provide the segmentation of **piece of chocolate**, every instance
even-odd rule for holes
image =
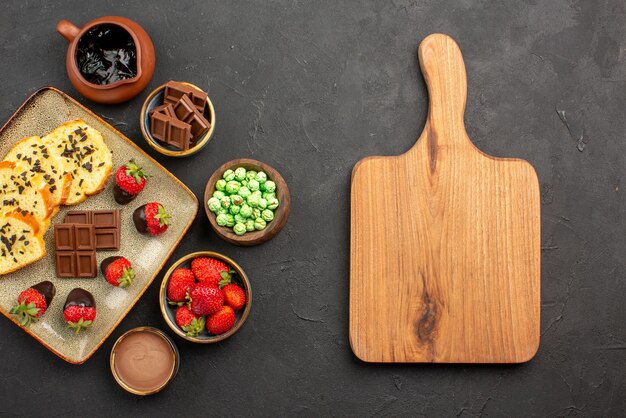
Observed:
[[[67,277],[71,278],[76,277],[76,259],[74,251],[56,251],[56,273],[57,277]]]
[[[160,113],[170,117],[175,117],[172,104],[170,103],[165,103],[165,104],[158,106],[154,108],[150,111],[150,115],[151,115],[156,112],[156,113]]]
[[[187,95],[193,104],[200,113],[204,112],[205,105],[208,97],[206,92],[194,88],[179,82],[171,81],[166,83],[164,91],[164,102],[165,104],[169,103],[173,105],[180,100],[183,96]]]
[[[54,227],[55,247],[57,251],[73,251],[75,248],[74,237],[75,239],[74,229],[72,224],[55,224]]]
[[[56,256],[56,272],[58,277],[86,277],[91,278],[97,276],[96,258],[95,253],[96,248],[95,227],[91,224],[55,224],[54,229]]]
[[[77,277],[82,278],[92,278],[97,276],[97,263],[96,258],[95,251],[76,251],[76,268]]]
[[[94,233],[94,246],[95,250],[120,250],[121,221],[120,210],[116,209],[114,210],[84,211],[69,211],[65,218],[65,224],[71,224],[75,220],[79,221],[88,220],[88,223],[93,225]],[[82,248],[76,248],[78,251]],[[57,227],[55,224],[55,232]]]
[[[191,134],[194,140],[194,141],[201,137],[210,127],[211,124],[204,118],[203,113],[196,108],[190,98],[185,95],[173,106],[174,114],[175,112],[177,118],[181,121],[189,124],[191,128]]]
[[[162,142],[167,143],[167,139],[169,122],[172,118],[166,115],[161,113],[156,112],[150,115],[151,123],[150,127],[150,131],[154,139]]]
[[[76,250],[85,251],[93,251],[96,245],[95,240],[95,229],[93,225],[89,225],[75,224],[74,227],[75,237],[74,241]]]
[[[75,288],[70,291],[66,299],[64,306],[64,310],[70,306],[96,307],[95,299],[91,293],[81,288]]]
[[[96,228],[120,228],[120,214],[119,210],[99,210],[97,211],[93,211],[93,223]]]
[[[53,283],[49,281],[44,281],[30,287],[37,290],[40,294],[44,296],[47,305],[49,306],[52,300],[56,293],[56,289]]]
[[[191,130],[191,126],[186,123],[173,118],[169,124],[169,129],[167,141],[168,144],[177,148],[181,150],[188,150],[190,146],[191,136],[192,138]]]
[[[120,236],[119,229],[96,229],[95,235],[96,245],[96,250],[119,250],[120,246]]]
[[[89,224],[93,223],[91,216],[91,211],[85,211],[76,210],[72,211],[68,211],[64,219],[64,223],[69,224]]]

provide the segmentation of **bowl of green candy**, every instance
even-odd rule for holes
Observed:
[[[207,183],[204,196],[204,204],[206,213],[212,228],[221,238],[233,244],[243,246],[251,246],[260,244],[269,240],[278,234],[287,221],[290,209],[290,194],[286,183],[278,171],[266,164],[252,159],[237,159],[225,163],[214,172]]]

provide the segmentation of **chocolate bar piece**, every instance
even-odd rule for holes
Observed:
[[[202,113],[194,105],[194,104],[189,97],[185,95],[173,106],[174,113],[179,120],[189,124],[191,127],[191,134],[195,142],[200,137],[210,128],[210,124],[204,117]]]
[[[168,103],[166,103],[162,105],[154,108],[150,111],[150,115],[151,117],[153,113],[160,113],[170,117],[175,117],[172,104]]]
[[[151,132],[153,137],[165,144],[174,146],[182,150],[186,150],[189,149],[191,140],[191,126],[188,124],[179,120],[175,117],[169,117],[160,113],[154,113],[151,117]]]
[[[151,121],[150,130],[153,137],[155,139],[166,144],[167,144],[168,128],[169,122],[172,118],[162,113],[158,112],[153,112],[150,116]]]
[[[120,250],[120,242],[121,220],[119,210],[101,210],[97,211],[69,211],[64,220],[64,224],[84,223],[93,225],[95,238],[94,246],[95,250]],[[55,224],[55,232],[57,226]]]
[[[58,277],[69,277],[92,278],[97,276],[97,266],[95,252],[95,227],[91,224],[55,224],[54,231],[56,255],[56,273]]]
[[[171,118],[169,126],[168,138],[167,143],[182,150],[186,150],[190,148],[190,143],[192,135],[191,132],[191,126],[188,124],[177,119]]]
[[[166,83],[164,91],[164,103],[169,103],[173,105],[179,101],[183,96],[187,95],[198,111],[202,114],[204,110],[208,96],[206,92],[198,90],[182,83],[173,81]]]

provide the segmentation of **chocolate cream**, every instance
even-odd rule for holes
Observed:
[[[140,391],[152,391],[166,384],[175,372],[175,353],[170,344],[161,336],[153,332],[143,330],[130,333],[119,342],[115,349],[114,368],[120,380],[133,389]]]

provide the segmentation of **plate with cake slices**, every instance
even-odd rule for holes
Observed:
[[[52,87],[45,87],[32,95],[0,130],[0,291],[0,312],[61,358],[73,364],[83,363],[97,350],[139,299],[154,279],[191,225],[198,211],[198,202],[194,194],[180,181],[130,140],[105,121],[64,93]],[[69,298],[78,289],[91,298]],[[46,283],[47,292],[41,292],[41,283]]]

